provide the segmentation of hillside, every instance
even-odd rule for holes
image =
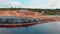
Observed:
[[[44,15],[56,15],[58,13],[59,16],[60,14],[60,9],[39,9],[35,8],[37,9],[29,8],[0,8],[0,11],[5,10],[16,10],[14,11],[19,10],[26,10],[34,12],[39,12],[40,14],[43,10],[44,12],[43,16]]]

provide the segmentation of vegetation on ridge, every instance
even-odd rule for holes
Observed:
[[[60,16],[60,9],[38,9],[26,8],[0,8],[0,10],[27,10],[35,12],[40,12],[44,11],[44,15],[56,15],[58,13]]]

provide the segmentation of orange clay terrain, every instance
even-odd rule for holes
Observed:
[[[31,17],[34,18],[38,18],[45,21],[47,24],[47,22],[56,21],[60,21],[60,18],[54,17],[47,17],[42,15],[42,13],[35,12],[29,11],[24,11],[18,10],[20,11],[10,10],[1,10],[0,12],[0,16],[15,16],[23,18],[27,17],[27,18]],[[0,24],[0,27],[15,27],[28,26],[38,24],[40,23],[34,22],[33,23],[29,23],[21,24]]]
[[[0,12],[0,16],[17,16],[23,18],[27,17],[27,18],[31,17],[34,18],[38,18],[45,21],[60,21],[60,18],[54,17],[46,17],[42,15],[41,14],[41,13],[29,11],[25,11],[19,10],[20,11],[10,10],[1,10]]]

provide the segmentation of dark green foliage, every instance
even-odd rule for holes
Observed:
[[[16,8],[10,7],[12,8],[0,8],[0,10],[27,10],[35,12],[39,12],[42,13],[40,12],[45,11],[44,14],[45,15],[56,15],[58,13],[60,16],[60,9],[39,9],[27,8]]]

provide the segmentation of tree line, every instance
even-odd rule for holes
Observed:
[[[58,13],[60,16],[60,9],[39,9],[27,8],[0,8],[0,10],[27,10],[35,12],[40,12],[44,11],[44,15],[56,15]]]

